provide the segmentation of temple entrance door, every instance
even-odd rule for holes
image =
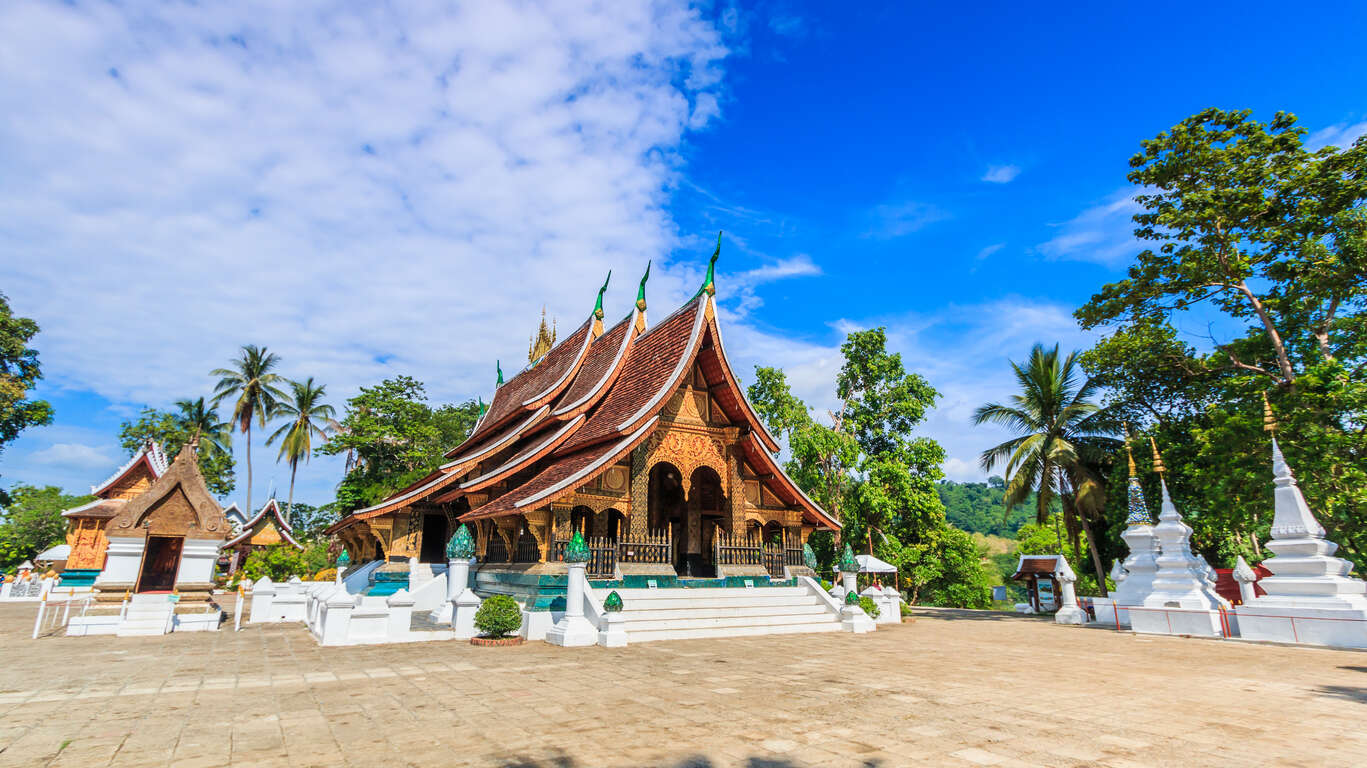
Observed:
[[[420,563],[445,563],[445,546],[447,539],[447,520],[445,514],[425,514],[423,520],[422,537],[420,555]]]
[[[649,478],[648,507],[648,526],[652,532],[662,532],[666,529],[670,530],[674,547],[671,557],[671,563],[679,575],[686,575],[685,563],[687,551],[686,534],[687,530],[686,521],[687,510],[680,471],[672,463],[660,462],[651,468]]]
[[[184,537],[148,536],[135,592],[144,592],[170,591],[174,589],[184,541]]]

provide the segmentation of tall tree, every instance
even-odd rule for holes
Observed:
[[[424,385],[411,377],[399,376],[371,387],[362,387],[358,395],[348,399],[344,415],[325,443],[315,450],[326,455],[348,455],[351,465],[337,490],[338,511],[343,513],[376,502],[442,464],[444,451],[462,442],[468,435],[479,415],[479,406],[473,399],[457,405],[444,405],[435,409],[428,405]]]
[[[121,423],[119,433],[120,445],[130,457],[149,441],[155,441],[171,456],[176,455],[198,432],[200,443],[197,458],[200,471],[209,490],[221,498],[231,493],[235,486],[235,460],[231,450],[232,424],[225,422],[219,422],[216,410],[204,405],[202,397],[196,401],[186,400],[177,401],[177,411],[173,412],[147,408],[142,409],[136,418]]]
[[[279,385],[284,379],[272,371],[279,365],[279,357],[265,348],[247,344],[241,350],[239,357],[227,368],[214,369],[209,375],[220,377],[215,389],[213,403],[215,407],[226,398],[235,397],[232,420],[246,437],[247,485],[247,500],[248,514],[253,514],[252,495],[251,428],[254,419],[262,429],[273,415],[276,405],[286,397]]]
[[[1074,550],[1074,560],[1079,560],[1078,531],[1085,533],[1100,592],[1106,596],[1104,567],[1091,530],[1090,519],[1101,519],[1105,501],[1104,485],[1098,468],[1105,462],[1107,452],[1115,448],[1114,427],[1106,422],[1103,409],[1093,399],[1097,393],[1097,384],[1082,372],[1075,352],[1061,359],[1057,344],[1050,350],[1036,343],[1025,365],[1010,363],[1021,392],[1010,398],[1010,404],[988,403],[975,410],[974,424],[994,423],[1017,433],[1016,437],[983,452],[980,462],[986,472],[1004,464],[1007,479],[1002,501],[1006,511],[1024,501],[1033,490],[1036,494],[1036,517],[1039,524],[1047,521],[1052,501],[1059,498]]]
[[[0,519],[0,568],[6,569],[33,558],[48,547],[61,543],[64,537],[66,521],[62,516],[63,511],[90,501],[95,497],[66,495],[58,487],[48,486],[43,488],[21,485],[13,489],[11,498],[4,506]]]
[[[313,442],[315,438],[321,441],[326,440],[329,426],[334,422],[335,408],[323,402],[325,386],[315,384],[313,378],[309,378],[303,382],[290,381],[291,392],[289,397],[276,405],[277,414],[289,420],[274,432],[266,442],[270,444],[277,440],[281,441],[278,458],[286,460],[290,464],[291,471],[286,522],[293,514],[293,496],[298,463],[309,459],[314,447]]]
[[[1194,528],[1193,545],[1217,565],[1230,566],[1237,554],[1257,563],[1272,518],[1267,439],[1261,428],[1261,395],[1268,394],[1282,422],[1281,444],[1313,509],[1347,558],[1367,568],[1367,379],[1367,137],[1345,148],[1306,149],[1296,117],[1280,112],[1267,124],[1251,119],[1249,111],[1206,110],[1141,144],[1129,177],[1139,187],[1135,234],[1155,246],[1138,254],[1125,279],[1106,286],[1075,313],[1085,328],[1105,327],[1109,334],[1082,358],[1087,371],[1105,387],[1108,407],[1164,447],[1171,493]],[[1182,341],[1177,327],[1183,323],[1221,329],[1205,343]],[[1112,495],[1124,494],[1123,470],[1113,468]]]
[[[28,345],[40,329],[32,319],[14,316],[6,296],[0,292],[0,451],[17,437],[21,431],[29,427],[50,424],[52,420],[52,408],[45,400],[27,400],[27,393],[35,388],[42,375],[37,351]],[[0,505],[6,502],[7,494],[0,489]]]

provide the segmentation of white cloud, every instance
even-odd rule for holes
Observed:
[[[1360,137],[1367,134],[1367,120],[1352,124],[1342,123],[1329,126],[1309,134],[1304,141],[1306,147],[1315,150],[1328,146],[1334,146],[1341,149],[1349,147]]]
[[[381,4],[73,5],[17,1],[0,5],[0,69],[7,73],[0,94],[0,226],[7,244],[0,275],[16,311],[39,321],[45,374],[56,389],[93,392],[117,404],[154,404],[208,393],[210,369],[224,364],[242,343],[264,344],[285,358],[285,374],[328,382],[334,402],[387,375],[406,373],[425,381],[434,400],[489,393],[495,357],[510,369],[544,303],[565,329],[585,318],[605,272],[616,269],[608,311],[626,313],[647,258],[657,259],[649,290],[652,307],[665,307],[692,292],[694,272],[660,263],[679,241],[663,204],[680,171],[684,133],[717,117],[725,45],[718,28],[682,0],[589,7],[558,3]]]
[[[115,461],[101,450],[93,446],[77,443],[56,443],[32,454],[31,460],[37,463],[79,470],[96,470],[106,467]]]
[[[1100,202],[1084,210],[1072,219],[1057,226],[1059,232],[1054,237],[1038,246],[1038,251],[1051,260],[1084,261],[1114,267],[1121,265],[1144,248],[1134,237],[1132,216],[1143,209],[1133,198],[1137,191],[1132,187],[1125,187],[1113,193]]]
[[[975,258],[980,261],[994,254],[1002,249],[1005,245],[1005,243],[996,243],[983,247],[977,254]]]
[[[1020,173],[1022,169],[1018,166],[1014,165],[991,165],[980,180],[991,183],[1004,184],[1009,183],[1015,179]]]
[[[949,218],[949,214],[933,204],[911,201],[900,203],[878,205],[871,212],[872,226],[865,232],[865,236],[883,239],[890,239],[904,236],[916,232],[930,224]]]

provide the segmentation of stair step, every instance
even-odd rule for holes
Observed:
[[[628,632],[628,639],[630,643],[664,640],[691,639],[799,633],[834,632],[841,630],[841,624],[837,621],[822,621],[809,623],[772,626],[751,626],[663,629]]]
[[[839,619],[832,614],[825,612],[797,615],[694,617],[683,619],[646,619],[626,622],[624,626],[629,638],[634,638],[638,632],[648,632],[654,630],[736,627],[762,627],[773,628],[792,625],[822,623],[828,623],[839,627]]]
[[[687,609],[653,608],[623,610],[622,615],[623,624],[629,627],[639,621],[703,619],[739,617],[744,616],[757,617],[780,616],[832,616],[825,605],[812,601],[801,604],[766,606],[719,606]]]
[[[708,597],[722,600],[735,599],[745,599],[757,596],[780,597],[807,596],[812,593],[805,587],[757,587],[753,588],[717,587],[715,588],[668,588],[652,589],[632,588],[615,590],[624,601],[630,599],[674,599]],[[612,590],[595,587],[594,592],[605,596]]]

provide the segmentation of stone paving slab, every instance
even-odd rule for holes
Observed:
[[[866,635],[822,634],[645,643],[618,649],[564,649],[538,643],[509,648],[477,648],[456,641],[321,649],[299,624],[251,625],[238,632],[186,633],[148,638],[29,638],[36,606],[0,604],[0,768],[7,766],[480,766],[580,768],[619,766],[790,768],[828,766],[1082,766],[1135,767],[1367,765],[1367,653],[1132,635],[987,612],[923,611],[914,621]]]

